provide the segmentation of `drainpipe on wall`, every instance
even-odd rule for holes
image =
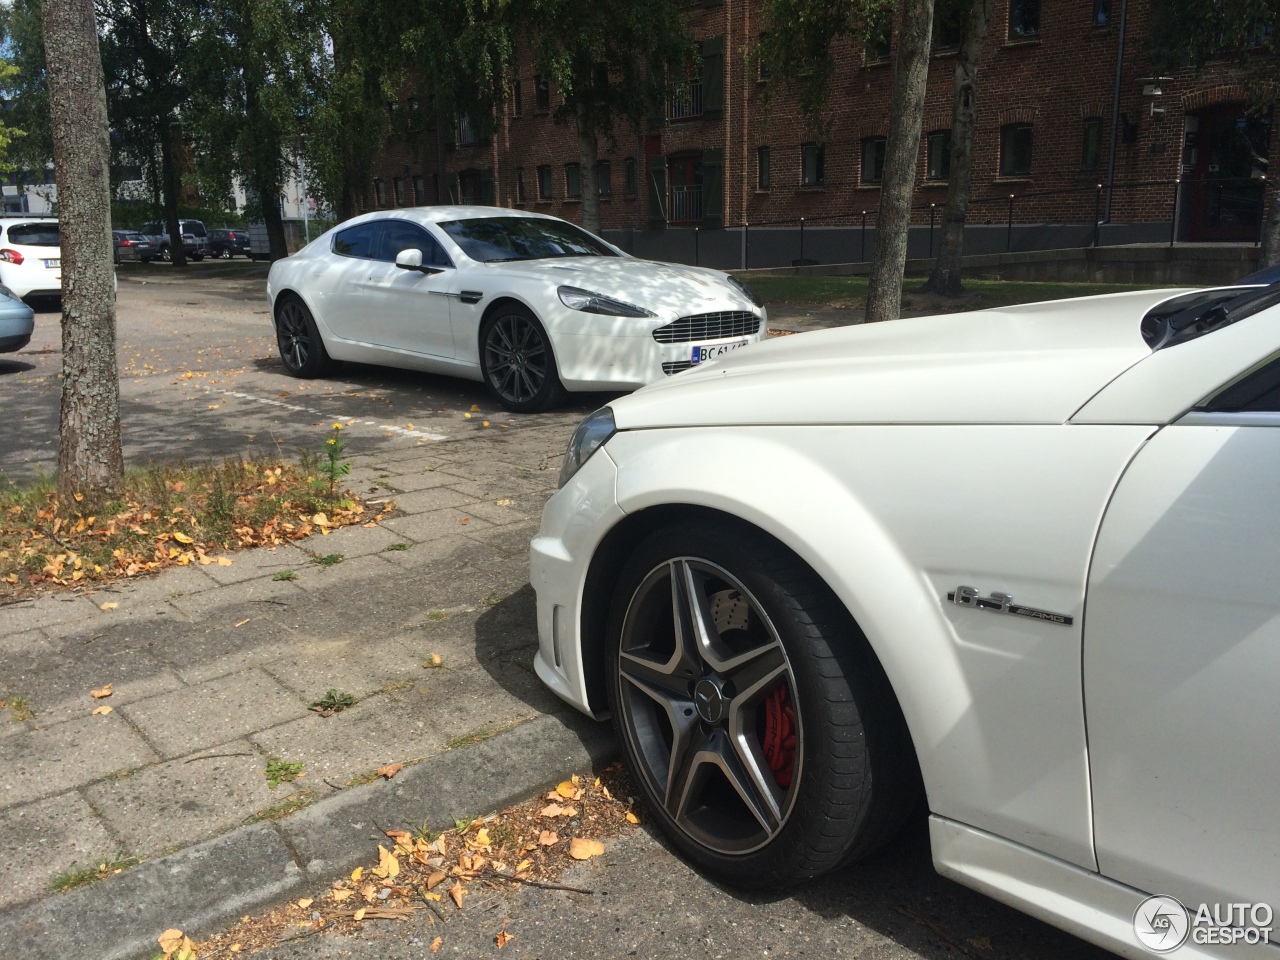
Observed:
[[[1110,223],[1115,175],[1115,168],[1120,107],[1121,89],[1127,20],[1127,0],[1122,0],[1121,7],[1112,115],[1111,124],[1104,222]]]

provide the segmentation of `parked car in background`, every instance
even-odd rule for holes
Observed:
[[[937,871],[1129,959],[1178,950],[1187,957],[1275,956],[1262,941],[1280,904],[1280,821],[1274,814],[1280,783],[1280,369],[1280,283],[1267,287],[1143,291],[819,331],[766,342],[611,402],[577,427],[530,553],[539,634],[536,673],[566,701],[594,717],[610,716],[654,821],[701,869],[734,886],[775,887],[798,883],[874,853],[924,798]]]
[[[741,283],[719,270],[637,259],[565,220],[506,208],[445,206],[369,213],[328,231],[295,255],[273,263],[267,283],[286,371],[298,377],[321,377],[332,359],[384,364],[484,381],[501,404],[511,411],[534,412],[553,407],[572,391],[631,390],[761,340],[765,334],[765,309]]]
[[[198,262],[208,255],[208,233],[202,221],[189,219],[179,220],[182,247],[187,257]],[[172,244],[166,225],[161,221],[154,221],[143,225],[139,232],[150,241],[159,259],[167,262],[172,259]]]
[[[252,258],[248,229],[216,228],[209,232],[208,243],[208,250],[211,257],[229,259],[236,255],[240,255]]]
[[[0,353],[16,352],[26,346],[30,341],[34,328],[34,312],[31,307],[21,301],[14,292],[0,284]]]
[[[144,235],[135,232],[120,230],[113,230],[114,263],[118,264],[128,261],[145,263],[150,261],[155,254],[154,248],[151,243]]]
[[[0,217],[0,284],[9,289],[17,298],[26,301],[36,298],[61,297],[61,259],[59,226],[56,218],[11,217]]]

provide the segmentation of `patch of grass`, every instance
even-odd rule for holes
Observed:
[[[255,823],[280,820],[314,803],[317,799],[311,790],[302,790],[282,803],[269,807],[250,816],[243,822],[247,825]]]
[[[353,777],[347,781],[347,787],[356,787],[372,783],[380,778],[380,775],[375,770],[364,772]]]
[[[426,614],[426,619],[429,621],[438,621],[446,619],[450,614],[443,610],[429,610]]]
[[[441,835],[442,831],[432,831],[429,827],[428,821],[424,820],[419,826],[408,822],[404,823],[406,827],[412,835],[415,843],[420,840],[427,843],[432,843]]]
[[[0,701],[0,708],[8,708],[11,713],[11,717],[14,722],[25,722],[35,718],[29,699],[22,696],[11,696]]]
[[[273,581],[294,581],[298,579],[298,573],[291,571],[279,571],[273,577]]]
[[[498,591],[496,589],[489,592],[482,601],[485,606],[494,606],[501,602],[501,598]]]
[[[323,716],[328,716],[339,713],[356,704],[357,700],[354,695],[330,688],[322,698],[310,704],[310,709],[319,713]]]
[[[452,739],[446,745],[446,749],[452,750],[476,744],[485,741],[493,736],[513,728],[524,722],[524,717],[509,722],[480,729]]]
[[[139,863],[141,859],[135,856],[116,856],[99,862],[96,866],[79,869],[74,868],[55,874],[49,885],[52,892],[59,893],[68,891],[111,876]]]
[[[108,774],[106,779],[117,782],[129,778],[146,768],[138,765],[138,767],[121,769]]]
[[[406,551],[410,549],[411,544],[406,542],[398,542],[389,545],[384,549],[387,551]]]
[[[269,788],[274,789],[282,783],[291,782],[305,775],[303,763],[292,762],[273,757],[269,759],[265,772]]]
[[[333,553],[325,555],[313,554],[311,556],[311,562],[323,566],[332,566],[341,563],[345,559],[343,555],[339,553]]]
[[[410,689],[415,685],[415,681],[411,680],[403,680],[399,681],[392,681],[379,688],[379,692],[386,693],[395,693]]]
[[[468,819],[464,818],[460,819],[455,818],[455,830],[459,835],[464,834],[482,818],[478,818]]]

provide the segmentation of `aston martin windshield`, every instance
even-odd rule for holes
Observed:
[[[598,239],[569,223],[557,220],[527,217],[491,217],[442,222],[438,224],[459,246],[468,257],[479,262],[503,262],[557,258],[597,256],[616,257],[616,253]]]

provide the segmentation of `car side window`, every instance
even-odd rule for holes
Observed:
[[[400,252],[407,249],[419,249],[422,253],[423,266],[449,267],[454,266],[437,241],[421,227],[403,220],[390,219],[382,222],[382,241],[377,259],[393,263]]]
[[[377,223],[366,223],[338,232],[335,236],[333,243],[333,250],[336,254],[347,257],[373,259],[375,254],[378,236]]]
[[[1280,412],[1280,358],[1276,358],[1257,370],[1221,391],[1201,408],[1213,412]]]

